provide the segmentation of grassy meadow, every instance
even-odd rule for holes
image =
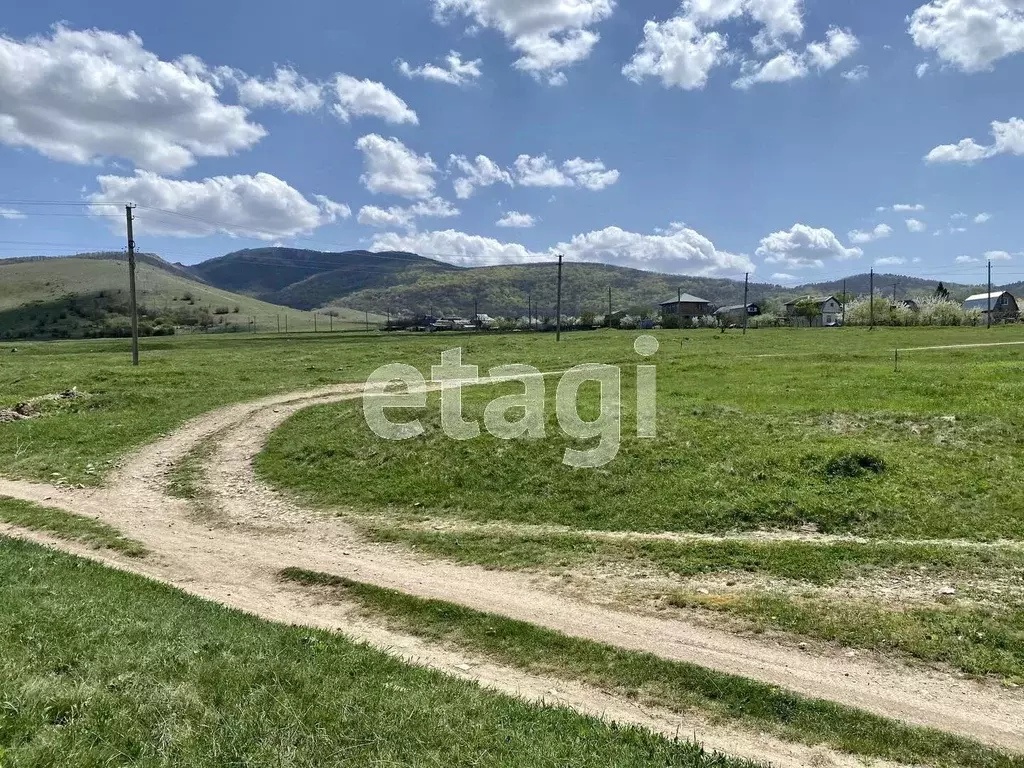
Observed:
[[[634,768],[753,768],[747,764],[707,754],[692,744],[669,741],[636,729],[613,726],[558,708],[532,706],[439,674],[410,666],[333,633],[273,624],[181,593],[169,587],[30,544],[0,537],[0,601],[5,607],[0,628],[0,763],[6,768],[132,766],[144,768],[163,766],[272,766],[293,768],[383,765],[520,767],[613,765]]]

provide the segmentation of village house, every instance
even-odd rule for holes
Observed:
[[[723,324],[742,324],[745,318],[761,316],[761,310],[759,305],[755,303],[744,304],[724,307],[720,308],[714,313],[716,318]]]
[[[843,306],[834,296],[820,297],[808,297],[790,301],[785,304],[785,313],[790,324],[818,327],[834,326],[840,323],[842,319]],[[812,302],[818,306],[818,314],[812,318],[798,312],[798,306],[807,302]]]
[[[978,309],[984,318],[991,309],[993,321],[1000,321],[1017,320],[1020,315],[1018,304],[1014,296],[1008,292],[1002,290],[1001,292],[985,293],[969,296],[963,305],[963,309],[966,311]]]
[[[687,293],[681,293],[677,298],[660,304],[662,321],[664,323],[673,319],[684,325],[689,324],[698,319],[712,314],[712,307],[711,302]]]

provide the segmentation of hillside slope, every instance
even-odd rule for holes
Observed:
[[[87,336],[123,336],[129,329],[129,299],[127,261],[123,253],[110,253],[67,257],[11,259],[0,262],[0,338],[73,338]],[[185,277],[186,272],[154,255],[140,254],[136,271],[141,331],[144,335],[170,333],[175,328],[214,330],[276,330],[279,321],[288,324],[289,330],[313,330],[312,314],[275,305],[237,294]],[[362,327],[363,315],[351,312],[334,321],[336,328]],[[332,321],[323,318],[325,326]]]
[[[391,275],[399,275],[410,268],[417,267],[426,270],[453,271],[456,267],[412,254],[399,252],[372,253],[368,251],[329,252],[277,247],[242,250],[200,263],[188,269],[198,278],[224,289],[257,297],[277,303],[287,302],[289,306],[311,309],[328,303],[330,299],[386,282]],[[321,280],[288,290],[318,276],[323,276]]]

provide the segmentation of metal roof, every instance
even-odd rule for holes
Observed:
[[[834,296],[816,297],[811,297],[810,296],[792,300],[786,303],[784,306],[788,306],[795,305],[801,302],[807,301],[811,301],[819,304],[823,304],[831,300],[835,300],[838,304],[839,302]]]
[[[1007,291],[999,291],[997,292],[976,294],[968,297],[965,301],[969,302],[983,300],[987,301],[990,297],[993,301],[1008,293]]]
[[[663,306],[680,303],[698,303],[711,304],[708,300],[694,296],[692,294],[682,293],[681,297],[662,302],[659,306]]]

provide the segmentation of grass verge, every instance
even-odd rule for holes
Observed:
[[[16,526],[50,534],[61,539],[83,543],[98,549],[109,549],[134,558],[145,557],[149,552],[142,543],[124,536],[115,528],[99,521],[60,510],[5,497],[0,497],[0,520]]]
[[[832,703],[799,697],[776,687],[682,663],[573,638],[523,622],[508,619],[435,600],[428,600],[326,574],[292,568],[281,571],[281,578],[306,585],[333,588],[346,600],[355,601],[370,617],[384,620],[389,627],[436,642],[445,642],[531,672],[585,682],[649,704],[681,711],[694,709],[774,733],[783,738],[812,745],[823,744],[853,754],[913,764],[966,767],[1024,766],[1024,757],[1009,756],[969,740],[927,729],[917,728]]]
[[[559,708],[533,706],[430,671],[416,668],[329,632],[274,624],[184,594],[166,586],[27,543],[0,537],[0,599],[5,617],[0,624],[0,762],[5,768],[133,766],[137,768],[249,766],[284,768],[390,766],[507,768],[617,766],[625,768],[752,768],[749,764],[707,754],[696,745],[668,741],[637,729],[611,725]]]

